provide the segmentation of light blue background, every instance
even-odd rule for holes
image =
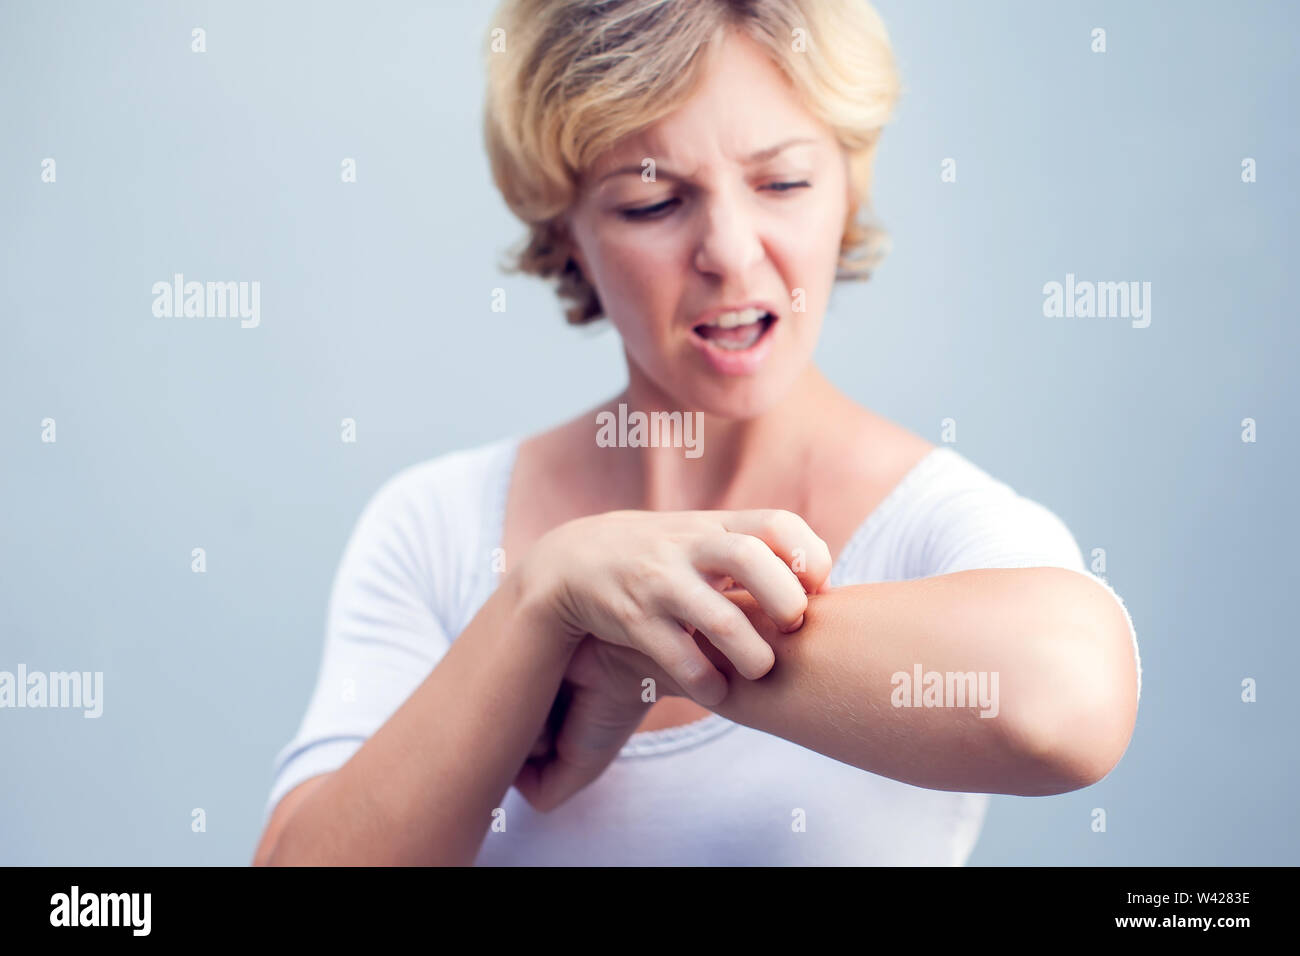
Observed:
[[[523,233],[493,190],[480,140],[481,44],[491,7],[464,3],[2,3],[0,24],[0,669],[104,670],[105,713],[97,722],[72,711],[0,710],[0,862],[28,864],[245,864],[257,841],[273,755],[296,729],[317,673],[327,590],[345,539],[368,496],[398,468],[445,451],[547,427],[616,392],[624,376],[616,335],[567,328],[546,285],[497,271],[504,250]],[[936,442],[943,417],[958,421],[958,451],[1064,517],[1084,550],[1106,548],[1109,579],[1130,606],[1142,645],[1146,681],[1136,735],[1119,769],[1093,788],[1053,798],[995,798],[972,864],[1298,864],[1295,599],[1296,355],[1297,8],[1290,4],[892,2],[879,4],[897,47],[907,92],[879,155],[876,207],[895,244],[875,281],[837,291],[818,357],[829,376],[860,401]],[[172,275],[262,282],[261,327],[244,331],[235,320],[155,319],[150,287]],[[1151,281],[1152,321],[1044,319],[1041,287],[1070,271],[1081,279]],[[342,157],[356,157],[359,182],[340,183]],[[490,312],[491,289],[508,289],[509,312]],[[190,573],[191,548],[207,549],[207,574]],[[1259,702],[1240,702],[1242,678],[1258,680]],[[192,27],[207,29],[207,53],[190,52]],[[1241,183],[1240,161],[1257,159],[1258,183]],[[939,182],[944,157],[958,160],[958,182]],[[1108,832],[1090,831],[1092,807],[1107,809]],[[1108,52],[1089,51],[1094,26],[1107,29]],[[358,442],[340,442],[342,418],[357,419]],[[57,159],[57,183],[40,182],[42,158]],[[57,443],[40,442],[42,418],[57,419]],[[1258,443],[1242,443],[1240,422],[1257,419]],[[190,831],[193,807],[205,808],[207,832]]]

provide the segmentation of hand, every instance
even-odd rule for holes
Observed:
[[[643,653],[657,664],[685,694],[705,706],[715,706],[727,696],[726,679],[696,644],[693,635],[697,629],[730,661],[740,676],[751,680],[764,676],[776,661],[772,648],[761,638],[744,613],[721,593],[734,585],[747,590],[782,632],[789,633],[801,627],[808,594],[819,592],[830,574],[831,559],[828,547],[797,514],[779,510],[673,512],[617,511],[571,520],[540,537],[520,566],[530,592],[555,614],[563,630],[575,644],[589,636]]]
[[[680,688],[654,662],[639,652],[590,637],[583,640],[571,659],[562,689],[548,722],[513,784],[534,809],[547,813],[597,778],[616,756],[643,719],[654,700],[646,700],[646,678],[653,680],[654,697],[683,696]]]

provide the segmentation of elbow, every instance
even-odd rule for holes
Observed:
[[[1100,782],[1117,766],[1129,745],[1135,726],[1138,707],[1137,675],[1127,619],[1111,597],[1103,592],[1105,602],[1094,605],[1095,614],[1074,618],[1075,623],[1085,621],[1089,626],[1069,628],[1058,638],[1044,644],[1033,672],[1023,677],[1023,700],[1008,703],[1006,726],[1011,736],[1011,745],[1026,773],[1022,795],[1048,795],[1078,790]]]
[[[1030,727],[1017,730],[1015,745],[1018,764],[1024,768],[1023,785],[1017,792],[1025,796],[1043,796],[1069,792],[1092,786],[1106,777],[1119,762],[1127,748],[1134,725],[1115,712],[1096,709],[1079,710],[1057,707],[1049,713],[1039,715]]]

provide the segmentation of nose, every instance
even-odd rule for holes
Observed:
[[[764,254],[762,241],[756,223],[742,198],[729,191],[713,192],[703,203],[694,261],[695,266],[700,272],[721,277],[744,277],[752,266],[761,260]]]

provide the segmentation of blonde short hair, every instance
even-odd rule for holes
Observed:
[[[509,208],[529,226],[529,234],[507,264],[508,270],[556,279],[569,323],[582,324],[602,316],[600,299],[575,262],[561,220],[575,198],[580,176],[601,153],[623,137],[646,128],[677,109],[701,80],[712,51],[728,29],[739,29],[765,47],[812,112],[832,129],[847,155],[852,199],[841,243],[837,278],[865,280],[888,247],[885,231],[860,221],[859,212],[868,208],[871,170],[878,138],[897,101],[900,84],[885,26],[867,0],[502,0],[488,37],[488,79],[484,131],[493,177]]]

